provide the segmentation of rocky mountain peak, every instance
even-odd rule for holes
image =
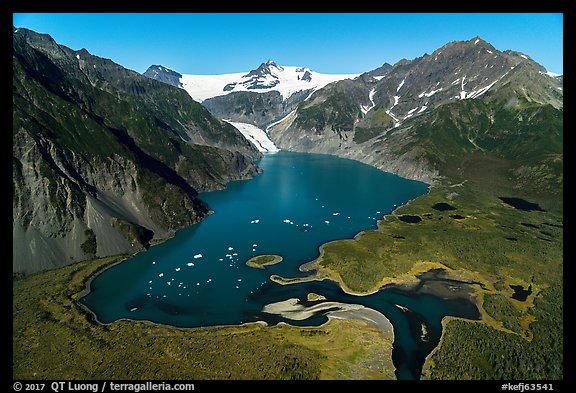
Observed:
[[[169,84],[176,87],[182,87],[180,80],[183,76],[177,72],[165,67],[161,65],[151,65],[146,71],[143,75],[149,78],[165,83]]]
[[[256,69],[251,71],[247,74],[242,77],[260,77],[271,76],[275,77],[274,71],[283,71],[283,67],[277,65],[274,60],[269,59],[267,62],[263,63]]]

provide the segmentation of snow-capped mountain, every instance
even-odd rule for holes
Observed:
[[[286,66],[277,65],[273,60],[268,60],[257,68],[248,72],[214,75],[203,75],[181,74],[162,66],[151,66],[144,74],[145,76],[181,87],[187,91],[191,97],[197,101],[202,102],[207,99],[236,92],[248,92],[265,93],[273,91],[279,92],[285,101],[295,93],[310,90],[310,93],[330,83],[344,79],[353,79],[360,74],[324,74],[313,71],[306,67]],[[180,76],[177,82],[174,77],[175,74]],[[170,81],[165,80],[170,76]]]
[[[469,154],[493,154],[499,160],[503,156],[514,160],[523,155],[534,156],[534,146],[539,146],[538,151],[554,151],[554,157],[559,157],[557,146],[561,145],[563,104],[563,76],[552,73],[526,54],[511,50],[501,51],[477,36],[468,40],[450,42],[434,51],[411,60],[403,59],[392,65],[385,63],[376,69],[358,75],[322,75],[305,68],[280,66],[270,60],[248,73],[207,76],[182,75],[176,85],[185,89],[216,117],[231,122],[261,151],[268,151],[264,143],[279,149],[337,155],[358,160],[404,177],[433,183],[462,169],[454,160],[466,160]],[[550,156],[538,156],[529,168],[518,162],[513,175],[527,182],[542,177],[536,168],[546,168],[549,190],[561,181]],[[162,69],[148,72],[149,77],[160,80]],[[552,133],[535,133],[541,127],[551,129]]]

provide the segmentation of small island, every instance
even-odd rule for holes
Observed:
[[[283,260],[283,257],[276,255],[261,255],[252,258],[246,262],[247,266],[255,268],[264,269],[265,266],[277,264]]]
[[[308,293],[307,296],[307,301],[322,301],[327,300],[325,296],[314,293]]]

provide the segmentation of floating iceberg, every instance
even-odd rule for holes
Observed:
[[[194,254],[194,259],[202,258],[202,254],[200,253],[195,255]]]
[[[186,264],[188,265],[186,266],[194,266],[194,263],[190,262]]]

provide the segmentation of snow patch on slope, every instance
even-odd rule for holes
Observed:
[[[375,107],[375,103],[373,99],[374,96],[376,91],[376,90],[375,86],[369,93],[369,95],[368,97],[372,105],[368,106],[361,105],[361,110],[364,115],[368,113],[371,109]]]

